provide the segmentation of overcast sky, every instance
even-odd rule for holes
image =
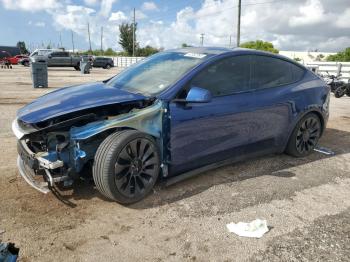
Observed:
[[[100,48],[100,27],[104,27],[103,46],[120,50],[118,43],[118,25],[123,22],[132,22],[132,9],[136,7],[136,19],[138,23],[137,40],[141,46],[150,45],[158,47],[171,48],[179,47],[183,43],[194,45],[200,45],[200,34],[204,32],[204,46],[228,46],[232,35],[232,45],[235,45],[237,18],[237,0],[179,0],[175,1],[97,0],[0,0],[0,45],[15,45],[17,41],[24,40],[28,46],[35,46],[42,43],[46,44],[50,42],[54,45],[59,44],[60,34],[64,46],[68,49],[72,49],[71,32],[74,31],[75,48],[82,49],[88,49],[87,23],[90,22],[91,37],[93,48]],[[305,51],[318,49],[320,51],[338,51],[350,46],[350,0],[242,0],[242,17],[241,40],[244,41],[260,39],[273,42],[276,47],[281,50]]]

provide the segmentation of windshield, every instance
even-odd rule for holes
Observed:
[[[142,61],[141,62],[122,72],[107,82],[108,85],[133,93],[140,93],[147,96],[152,96],[158,94],[167,88],[177,80],[186,72],[194,67],[203,61],[207,55],[205,54],[184,53],[176,52],[162,52]]]

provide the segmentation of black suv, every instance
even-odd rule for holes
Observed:
[[[93,62],[93,67],[101,67],[105,69],[111,69],[109,68],[114,67],[114,62],[112,58],[102,57],[95,57],[95,58]]]

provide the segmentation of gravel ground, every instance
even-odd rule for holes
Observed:
[[[0,240],[14,242],[20,249],[20,261],[300,261],[350,261],[350,96],[331,100],[331,114],[328,127],[319,144],[333,150],[336,154],[330,157],[316,152],[307,158],[298,159],[284,155],[273,155],[238,163],[211,171],[166,188],[156,187],[153,193],[140,203],[125,207],[107,200],[99,194],[92,183],[86,182],[77,183],[70,189],[44,195],[29,187],[20,177],[16,168],[16,142],[10,128],[17,109],[39,96],[62,86],[107,79],[118,72],[117,68],[109,70],[95,69],[88,75],[82,75],[70,68],[49,68],[49,89],[32,89],[29,69],[16,65],[13,70],[0,70],[0,189],[2,202],[0,206]],[[241,238],[227,231],[226,224],[231,222],[250,221],[258,218],[266,219],[271,230],[260,239]]]

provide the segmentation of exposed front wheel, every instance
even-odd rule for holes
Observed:
[[[126,130],[114,133],[107,137],[101,144],[96,153],[93,168],[93,178],[97,188],[104,196],[123,204],[128,204],[136,202],[144,198],[152,189],[158,177],[160,166],[159,150],[154,139],[146,134],[133,130]]]
[[[311,154],[313,150],[316,146],[321,135],[321,128],[322,128],[320,120],[318,116],[313,113],[309,113],[300,120],[296,126],[290,138],[286,149],[286,153],[298,157],[302,157]]]

